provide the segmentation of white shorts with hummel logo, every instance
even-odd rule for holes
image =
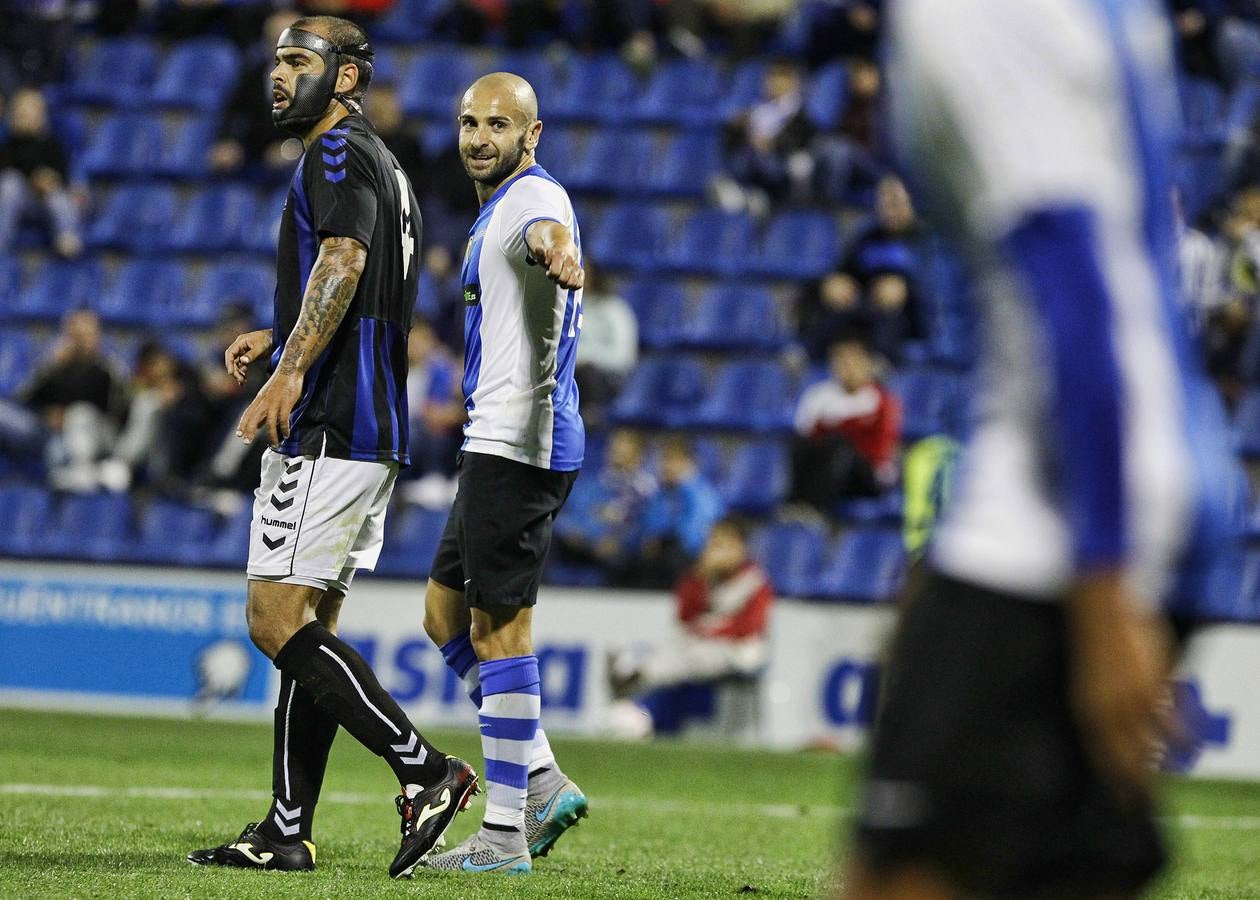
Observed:
[[[345,593],[357,569],[373,570],[382,549],[386,511],[399,467],[396,463],[348,460],[326,457],[286,457],[268,448],[262,459],[260,488],[255,493],[247,572],[250,579],[298,584]]]

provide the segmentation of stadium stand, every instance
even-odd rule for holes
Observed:
[[[830,521],[798,521],[783,507],[791,479],[787,448],[795,400],[812,380],[796,332],[796,289],[837,269],[853,237],[870,222],[872,184],[851,184],[858,205],[795,199],[765,215],[719,208],[709,190],[724,164],[723,125],[758,100],[767,65],[788,38],[780,35],[753,57],[666,58],[646,72],[614,54],[529,46],[505,50],[449,44],[440,29],[445,3],[399,0],[374,24],[378,81],[393,81],[429,160],[452,152],[452,116],[459,91],[478,74],[501,68],[522,73],[538,87],[545,129],[539,158],[573,191],[582,222],[583,245],[638,315],[643,357],[608,411],[612,424],[701,437],[696,454],[730,508],[762,521],[754,545],[783,595],[873,603],[893,596],[905,571],[898,494],[842,503]],[[59,261],[43,248],[37,228],[24,228],[12,253],[0,253],[0,393],[11,399],[43,358],[55,323],[72,308],[92,307],[106,323],[116,362],[144,335],[156,334],[199,364],[221,352],[214,329],[225,306],[243,304],[261,324],[269,321],[276,226],[285,187],[261,176],[212,176],[207,156],[219,115],[245,65],[242,51],[224,34],[173,42],[149,29],[123,37],[100,37],[86,24],[61,80],[42,83],[88,210],[83,259]],[[0,467],[0,552],[6,554],[240,567],[249,533],[243,494],[230,503],[209,474],[172,487],[142,484],[136,494],[58,495],[31,479],[28,468],[8,459]],[[964,431],[974,333],[962,269],[940,242],[926,239],[907,258],[924,333],[902,346],[900,368],[884,379],[905,407],[904,441]],[[1176,171],[1187,217],[1211,231],[1234,201],[1223,189],[1260,180],[1260,172],[1238,173],[1260,112],[1260,79],[1227,84],[1187,74],[1180,84],[1186,124]],[[432,510],[406,507],[394,514],[378,572],[386,576],[424,576],[444,518]],[[829,59],[806,74],[803,111],[825,139],[846,122],[850,67],[845,59]],[[1237,367],[1246,386],[1235,414],[1241,457],[1260,461],[1260,317],[1255,317]],[[1260,558],[1253,552],[1238,583],[1227,585],[1221,613],[1253,614],[1260,605]],[[552,578],[589,579],[589,571],[557,564]],[[424,214],[435,224],[449,214],[428,194]],[[221,424],[225,435],[235,408],[229,402]],[[1259,290],[1237,287],[1250,305]],[[451,213],[456,235],[469,224]]]

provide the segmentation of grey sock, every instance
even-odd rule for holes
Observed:
[[[479,833],[481,840],[499,854],[506,857],[524,854],[528,854],[528,848],[525,841],[524,831],[522,829],[502,830],[495,828],[488,828],[483,825]]]

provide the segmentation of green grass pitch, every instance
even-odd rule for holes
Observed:
[[[423,873],[408,882],[390,882],[384,873],[398,842],[389,769],[343,734],[335,745],[316,823],[319,869],[314,873],[259,873],[193,868],[182,860],[187,850],[220,842],[265,811],[270,775],[270,727],[262,725],[87,716],[0,710],[0,897],[168,898],[189,897],[267,898],[302,897],[562,898],[810,897],[823,891],[855,791],[856,761],[828,754],[779,754],[664,742],[644,746],[559,738],[554,742],[563,766],[591,796],[591,817],[566,835],[528,879]],[[1172,780],[1167,814],[1177,845],[1178,864],[1153,895],[1163,898],[1260,898],[1260,784]],[[438,744],[481,765],[475,734],[434,731]],[[481,799],[454,824],[447,838],[458,840],[478,825]]]

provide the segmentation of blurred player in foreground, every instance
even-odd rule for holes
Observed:
[[[984,298],[988,345],[982,359],[978,418],[951,508],[914,583],[891,652],[845,896],[883,899],[970,896],[1123,897],[1139,893],[1166,861],[1155,819],[1151,762],[1170,659],[1161,605],[1176,601],[1220,537],[1230,465],[1218,402],[1201,374],[1178,315],[1167,153],[1175,118],[1168,31],[1155,3],[1142,0],[903,0],[892,8],[893,126],[906,162],[944,231],[965,237]]]
[[[426,860],[432,868],[523,874],[532,870],[531,857],[546,854],[563,831],[587,813],[586,797],[559,769],[540,724],[540,677],[532,642],[532,614],[556,516],[571,491],[583,460],[585,439],[574,376],[584,278],[578,225],[566,191],[534,160],[542,129],[534,89],[517,75],[498,73],[479,78],[463,96],[459,113],[459,149],[467,173],[474,182],[482,210],[470,233],[462,274],[466,307],[464,391],[469,417],[460,458],[458,492],[432,567],[426,595],[424,628],[478,705],[488,793],[484,826],[460,846]]]
[[[371,79],[373,53],[362,30],[346,20],[322,16],[298,20],[281,34],[274,57],[272,118],[279,127],[301,137],[307,149],[293,177],[282,220],[278,252],[275,328],[241,335],[224,354],[228,371],[241,383],[249,366],[270,354],[271,376],[241,418],[237,434],[250,443],[260,432],[270,440],[255,501],[249,553],[247,616],[251,638],[281,672],[273,755],[273,802],[262,823],[248,825],[235,841],[189,854],[192,864],[292,870],[314,869],[311,823],[331,746],[339,725],[388,763],[399,780],[402,842],[390,869],[391,876],[408,875],[474,793],[478,782],[470,766],[430,745],[377,680],[364,658],[335,634],[339,610],[357,568],[373,569],[382,546],[385,513],[399,467],[408,461],[407,337],[417,291],[420,220],[412,187],[361,112],[359,102]]]

